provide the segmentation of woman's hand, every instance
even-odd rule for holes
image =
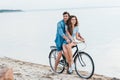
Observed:
[[[78,34],[80,33],[76,33],[76,39],[82,42],[85,42],[84,38],[80,36],[82,35]]]
[[[76,46],[77,44],[78,43],[74,41],[73,43],[72,41],[73,46]]]
[[[84,38],[80,38],[79,36],[78,40],[84,43],[85,43],[85,42]]]
[[[81,41],[84,43],[85,43],[85,41],[82,37],[80,40]]]

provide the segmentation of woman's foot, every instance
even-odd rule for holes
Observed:
[[[68,68],[67,71],[68,74],[72,74],[73,73],[74,65],[73,63],[71,66],[71,67]]]
[[[75,67],[74,62],[71,66],[73,71],[74,69],[75,71]]]
[[[72,74],[73,72],[72,67],[69,67],[69,69],[67,71],[68,74]]]

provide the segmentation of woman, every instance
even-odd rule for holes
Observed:
[[[67,71],[70,75],[73,71],[72,70],[73,65],[72,54],[72,46],[75,46],[76,45],[75,41],[77,40],[85,42],[84,41],[84,40],[79,34],[78,21],[76,16],[72,15],[72,17],[71,15],[69,19],[68,19],[66,27],[65,26],[66,32],[66,36],[67,36],[69,40],[64,41],[63,47],[63,51],[66,52],[64,54],[69,65],[68,71]],[[70,43],[67,43],[67,41],[69,41],[70,39]]]

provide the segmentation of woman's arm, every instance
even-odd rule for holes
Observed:
[[[66,34],[69,36],[67,37],[73,41],[74,40],[70,34],[68,30],[68,26],[66,24],[65,28]]]
[[[77,32],[76,35],[76,39],[83,42],[85,41],[83,37],[81,37],[80,33]]]
[[[68,36],[72,41],[72,42],[75,41],[74,39],[70,34],[68,30],[66,30],[66,32]]]

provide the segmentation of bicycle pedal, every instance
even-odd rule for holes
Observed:
[[[65,65],[65,61],[64,60],[60,60],[60,62],[58,62],[62,65]]]

